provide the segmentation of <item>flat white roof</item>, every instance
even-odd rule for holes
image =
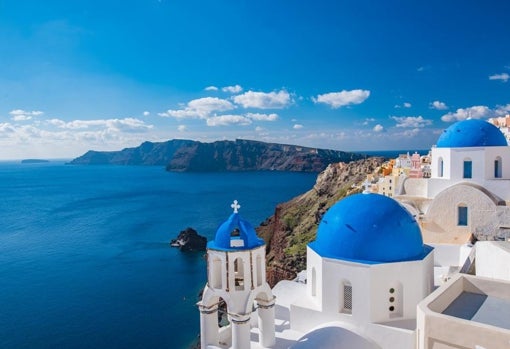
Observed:
[[[475,293],[463,291],[442,313],[448,315],[485,324],[496,326],[501,328],[510,329],[510,317],[507,315],[510,314],[510,300],[495,297],[484,294]]]

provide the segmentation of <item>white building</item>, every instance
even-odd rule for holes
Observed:
[[[509,349],[510,343],[510,242],[478,242],[473,249],[467,242],[472,233],[493,236],[510,227],[510,148],[497,128],[481,120],[466,120],[453,125],[442,134],[431,153],[431,178],[408,178],[403,184],[403,194],[394,199],[377,194],[356,194],[340,200],[325,213],[318,228],[316,240],[307,246],[306,283],[281,280],[272,291],[265,281],[265,248],[251,226],[235,212],[218,230],[214,241],[208,243],[208,281],[200,304],[202,348],[266,348],[443,349]],[[217,312],[220,299],[225,300],[230,325],[219,329]],[[467,269],[475,260],[477,275],[458,274],[460,268]],[[240,229],[239,237],[231,232]]]
[[[290,329],[306,333],[329,322],[328,332],[350,332],[348,341],[343,342],[346,348],[402,348],[412,346],[415,340],[414,330],[417,304],[433,290],[433,252],[431,247],[424,245],[417,222],[402,206],[390,198],[376,194],[356,194],[341,200],[327,211],[319,226],[316,240],[309,244],[307,252],[307,283],[305,293],[290,305]]]
[[[425,242],[430,244],[441,243],[462,244],[470,241],[472,234],[482,240],[489,236],[499,236],[503,239],[510,236],[510,148],[501,132],[493,125],[484,121],[472,119],[462,121],[454,124],[444,131],[431,151],[431,179],[407,178],[404,183],[402,195],[396,198],[414,215],[421,218],[420,222]]]
[[[254,228],[238,214],[239,205],[235,200],[232,206],[234,212],[218,229],[214,240],[208,243],[207,250],[208,282],[204,289],[202,299],[198,304],[200,312],[201,342],[201,348],[231,347],[236,348],[250,348],[250,331],[253,321],[261,330],[259,341],[262,347],[271,347],[275,344],[274,299],[271,289],[266,281],[265,244],[263,240],[257,237]],[[223,300],[225,304],[230,325],[220,328],[218,322],[218,312]]]

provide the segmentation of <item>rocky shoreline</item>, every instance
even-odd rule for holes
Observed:
[[[180,232],[178,236],[170,241],[170,246],[179,248],[179,250],[184,252],[187,251],[206,251],[207,238],[198,234],[197,231],[190,227]]]

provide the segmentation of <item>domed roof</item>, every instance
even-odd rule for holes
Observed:
[[[409,212],[393,199],[379,194],[355,194],[342,199],[330,208],[323,217],[318,229],[316,240],[308,245],[316,252],[323,257],[370,263],[380,263],[406,261],[422,259],[429,252],[431,248],[423,244],[420,228]]]
[[[215,239],[207,243],[207,248],[211,249],[229,251],[235,251],[252,249],[264,245],[264,240],[257,237],[256,232],[249,222],[240,217],[238,210],[241,207],[239,206],[236,199],[232,205],[231,205],[234,211],[227,220],[220,225],[216,232]]]
[[[476,147],[499,146],[507,146],[507,142],[505,137],[499,129],[491,123],[477,119],[470,119],[461,121],[455,123],[443,131],[437,142],[436,146],[440,148]]]

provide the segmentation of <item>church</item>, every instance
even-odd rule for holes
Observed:
[[[271,290],[265,279],[265,245],[250,224],[240,216],[237,200],[232,205],[234,212],[218,229],[214,239],[207,244],[207,282],[200,303],[201,348],[298,348],[415,349],[475,349],[510,348],[510,241],[479,241],[473,246],[467,236],[488,234],[497,235],[507,228],[505,220],[510,220],[510,150],[503,135],[495,126],[480,120],[465,120],[452,125],[441,135],[431,153],[431,178],[408,178],[398,196],[393,198],[373,193],[353,194],[334,204],[321,219],[315,240],[307,246],[306,281],[281,281]]]

